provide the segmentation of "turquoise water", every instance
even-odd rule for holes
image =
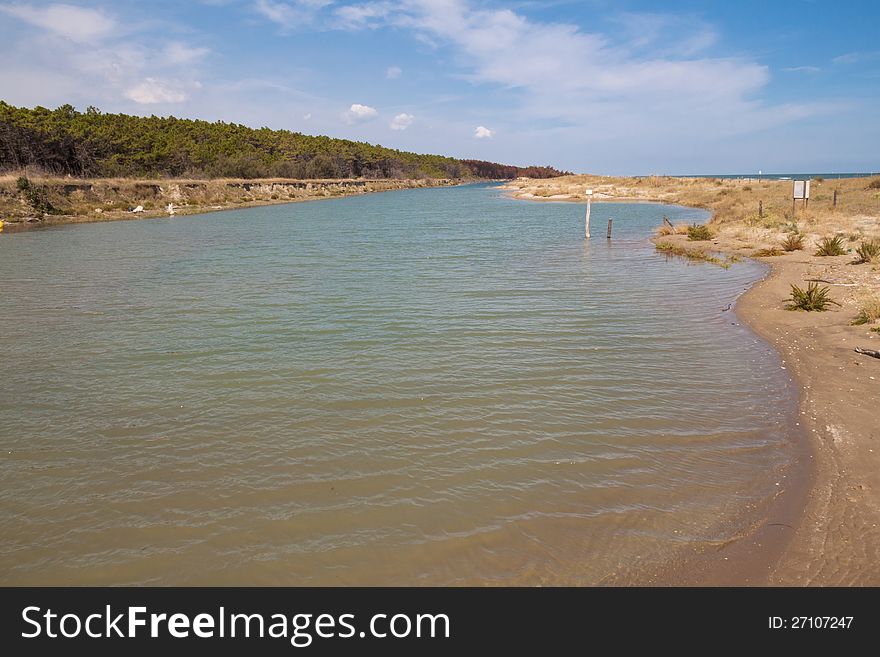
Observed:
[[[491,185],[448,189],[416,190],[174,218],[71,226],[0,235],[0,582],[67,584],[591,584],[618,577],[630,582],[689,547],[734,535],[752,519],[743,511],[764,505],[792,455],[785,429],[795,394],[776,356],[725,309],[764,270],[748,262],[727,269],[658,256],[647,238],[665,214],[674,222],[704,219],[702,211],[648,204],[593,204],[596,226],[614,216],[614,239],[584,241],[582,205],[513,201]]]

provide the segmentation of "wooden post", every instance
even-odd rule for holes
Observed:
[[[611,240],[612,234],[612,225],[613,219],[609,218],[608,222],[607,233],[607,239]]]
[[[585,238],[588,239],[590,238],[590,223],[591,205],[591,201],[593,190],[591,189],[586,189],[587,201],[587,205],[585,223]]]
[[[796,207],[796,201],[793,197],[792,202],[792,217],[796,216],[795,215]]]
[[[837,204],[838,191],[836,188],[833,193],[833,207],[836,208]]]
[[[762,200],[759,200],[759,218],[762,219],[763,219],[763,205]]]
[[[663,220],[664,225],[667,226],[674,231],[674,228],[668,217],[664,215]]]

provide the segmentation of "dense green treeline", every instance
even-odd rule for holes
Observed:
[[[487,162],[411,153],[360,142],[265,128],[255,129],[231,123],[161,117],[140,117],[121,114],[106,114],[90,106],[83,114],[68,104],[52,110],[41,107],[19,109],[0,100],[0,170],[17,170],[27,167],[36,167],[50,174],[90,177],[129,177],[133,176],[263,178],[272,177],[295,178],[513,178],[518,176],[551,177],[563,173],[548,167],[517,167]]]

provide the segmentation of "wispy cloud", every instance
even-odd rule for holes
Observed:
[[[162,52],[162,57],[165,62],[172,65],[188,65],[200,61],[210,54],[209,48],[199,47],[194,47],[178,42],[172,42],[165,46]]]
[[[756,98],[771,78],[767,67],[744,58],[710,57],[703,52],[715,42],[715,31],[703,25],[683,50],[645,53],[647,45],[664,41],[665,30],[682,31],[682,19],[655,14],[629,15],[648,31],[640,39],[633,36],[614,42],[609,35],[585,32],[575,25],[537,21],[508,9],[490,8],[464,0],[403,0],[394,3],[374,2],[347,7],[346,14],[369,17],[357,24],[372,29],[385,25],[408,30],[439,47],[451,45],[464,69],[462,76],[473,83],[491,85],[515,94],[519,102],[506,117],[511,120],[552,120],[560,124],[594,129],[598,125],[605,136],[644,134],[673,138],[679,134],[735,134],[759,130],[824,110],[818,105],[792,103],[783,107],[764,104]],[[347,30],[356,22],[348,21]]]
[[[187,99],[187,94],[185,90],[185,85],[178,81],[165,81],[152,78],[146,78],[142,82],[127,90],[125,96],[139,104],[179,103]]]
[[[856,52],[850,52],[833,58],[832,63],[840,65],[862,63],[867,62],[871,62],[880,60],[880,51],[860,51]]]
[[[67,4],[52,4],[44,6],[37,6],[26,4],[1,4],[0,12],[13,16],[32,25],[42,28],[60,36],[79,42],[91,42],[112,33],[117,27],[116,21],[101,10],[80,7]]]
[[[862,54],[858,52],[852,52],[840,55],[833,58],[832,61],[835,64],[850,64],[858,62],[862,59]]]
[[[782,71],[792,73],[817,73],[823,70],[819,67],[813,66],[808,66],[804,66],[786,67],[781,69]]]
[[[398,66],[390,66],[386,71],[386,79],[393,80],[399,78],[402,74],[402,69]]]
[[[341,6],[334,11],[336,19],[336,26],[345,29],[359,29],[367,27],[375,27],[381,25],[385,20],[395,9],[396,3],[388,1],[377,1],[358,4]]]
[[[77,98],[87,97],[89,104],[125,100],[138,104],[181,103],[202,87],[196,78],[198,66],[210,53],[209,49],[145,33],[143,28],[100,10],[64,4],[19,4],[0,4],[0,12],[25,22],[20,39],[6,44],[0,51],[4,60],[2,69],[14,67],[23,76],[14,78],[0,71],[0,87],[8,88],[20,98],[41,97],[39,101],[76,102]],[[65,84],[58,84],[56,78],[64,79]],[[23,84],[21,78],[34,80]]]
[[[333,0],[290,0],[286,1],[276,0],[256,0],[254,7],[260,15],[287,30],[299,27],[305,27],[312,23],[322,8],[333,4]]]

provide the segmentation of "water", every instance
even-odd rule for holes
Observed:
[[[659,205],[593,204],[596,226],[613,214],[615,239],[583,241],[583,206],[509,200],[491,185],[418,190],[176,218],[72,226],[0,236],[0,582],[7,584],[589,584],[622,577],[630,582],[688,547],[734,535],[751,520],[744,510],[765,504],[792,455],[784,429],[792,411],[793,390],[772,351],[722,309],[763,272],[757,264],[693,265],[656,254],[646,238],[666,214],[673,222],[703,219],[702,211]]]

